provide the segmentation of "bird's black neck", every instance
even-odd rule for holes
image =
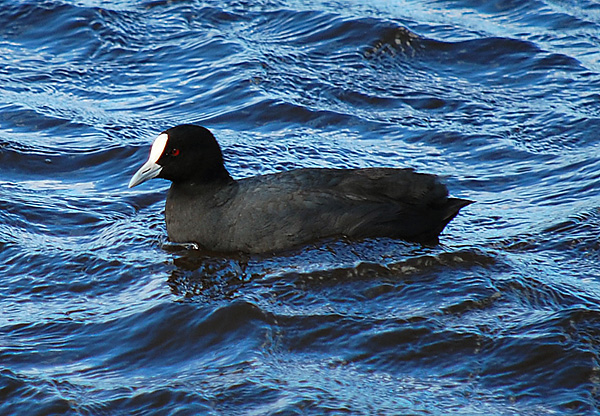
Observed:
[[[219,186],[234,182],[234,180],[223,165],[221,168],[217,169],[213,168],[205,170],[192,177],[185,180],[173,180],[173,184],[175,187],[179,187],[186,188],[184,187],[211,186]]]

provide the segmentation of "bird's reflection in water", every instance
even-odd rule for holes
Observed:
[[[168,280],[172,293],[184,300],[221,299],[233,299],[237,290],[249,279],[246,273],[248,259],[243,256],[232,256],[224,257],[208,251],[186,248],[179,245],[179,249],[174,249],[175,244],[169,249],[177,251],[178,256],[174,257],[174,267]]]

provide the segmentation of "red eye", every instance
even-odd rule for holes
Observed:
[[[180,150],[176,148],[175,148],[171,150],[170,155],[173,156],[178,156],[180,152]]]

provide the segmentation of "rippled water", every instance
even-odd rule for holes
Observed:
[[[303,414],[468,414],[521,415],[597,413],[600,399],[600,139],[600,5],[591,1],[374,1],[364,3],[327,1],[107,1],[0,1],[0,414],[176,414],[277,415]],[[476,200],[443,233],[440,247],[426,247],[394,240],[326,241],[277,256],[218,256],[167,242],[163,215],[166,181],[153,181],[130,190],[126,187],[159,131],[186,121],[210,127],[223,145],[228,169],[238,177],[302,167],[408,166],[445,176],[452,195]]]

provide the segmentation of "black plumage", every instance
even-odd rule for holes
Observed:
[[[259,253],[280,251],[325,238],[346,237],[350,238],[389,237],[435,244],[439,234],[461,209],[473,201],[448,197],[447,187],[434,175],[415,172],[411,169],[378,168],[356,169],[331,169],[309,168],[233,180],[225,168],[220,147],[211,132],[203,127],[192,125],[181,125],[165,131],[160,143],[155,142],[150,159],[131,180],[130,187],[154,177],[169,179],[173,182],[167,197],[165,214],[169,239],[175,242],[194,242],[213,251]]]

